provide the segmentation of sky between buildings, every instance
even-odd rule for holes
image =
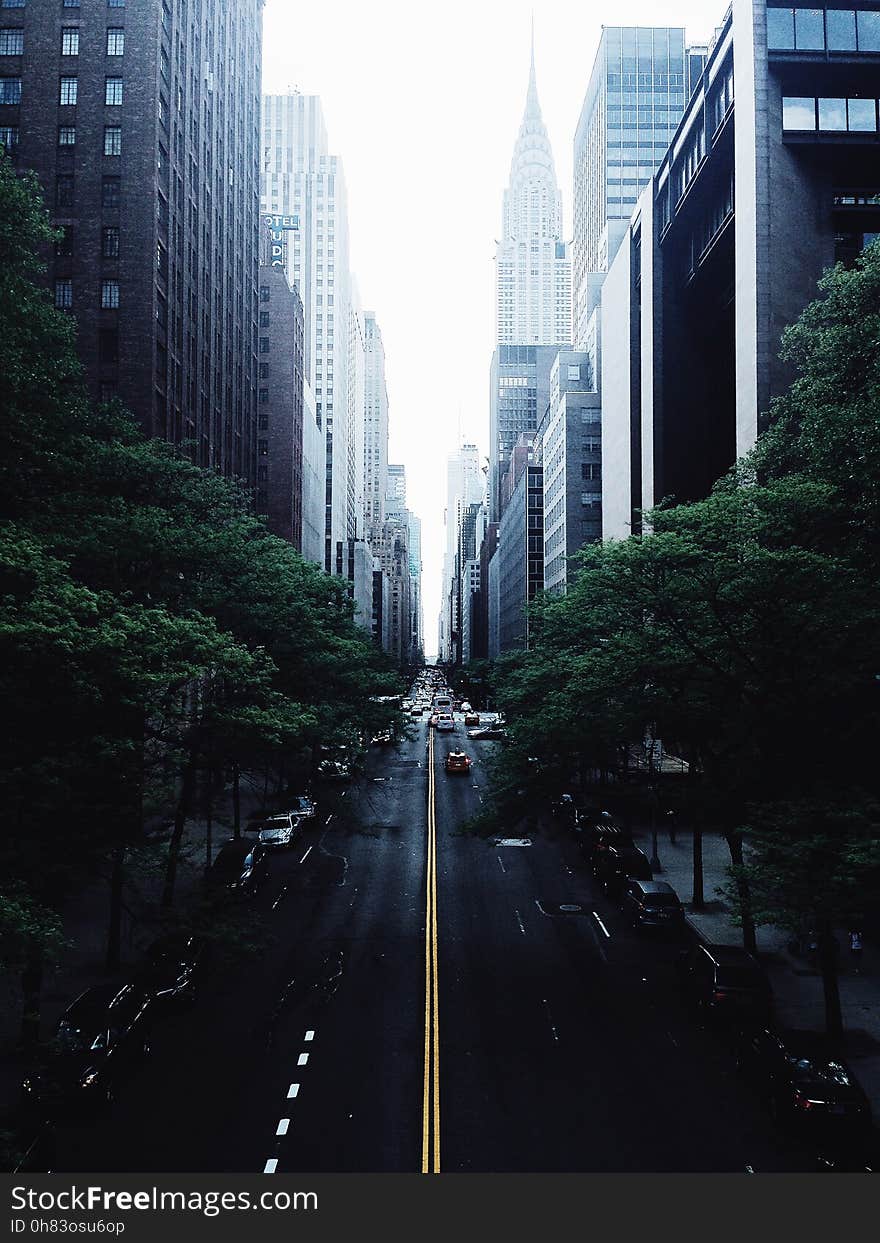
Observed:
[[[385,344],[390,412],[390,461],[406,464],[409,505],[422,519],[424,617],[428,655],[435,653],[441,579],[447,455],[462,442],[476,443],[487,456],[489,364],[493,347],[493,257],[511,154],[525,103],[529,63],[530,18],[534,12],[537,84],[563,197],[565,238],[571,235],[572,144],[602,25],[685,25],[689,42],[705,41],[726,12],[728,0],[445,0],[442,6],[403,0],[267,1],[264,20],[263,90],[271,94],[295,88],[322,97],[332,152],[342,158],[348,190],[352,265],[364,308],[375,311]]]

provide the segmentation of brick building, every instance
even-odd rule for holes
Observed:
[[[256,462],[258,214],[258,166],[262,0],[4,0],[0,9],[0,139],[20,169],[33,168],[42,186],[52,222],[64,234],[47,260],[56,306],[74,313],[87,385],[95,399],[121,398],[148,433],[174,443],[189,442],[195,462],[254,483]]]

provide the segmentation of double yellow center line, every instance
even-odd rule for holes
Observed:
[[[434,755],[434,735],[429,726],[426,891],[425,983],[425,1038],[424,1061],[422,1173],[440,1173],[439,1054],[439,996],[438,973],[437,892],[437,850]]]

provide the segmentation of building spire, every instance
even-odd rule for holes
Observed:
[[[534,30],[534,10],[531,15],[530,68],[526,107],[526,117],[541,118],[536,81]]]

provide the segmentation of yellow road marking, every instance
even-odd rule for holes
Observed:
[[[439,996],[437,906],[437,848],[434,757],[434,733],[429,739],[426,883],[425,992],[425,1037],[423,1102],[422,1173],[440,1173],[439,1040]]]

